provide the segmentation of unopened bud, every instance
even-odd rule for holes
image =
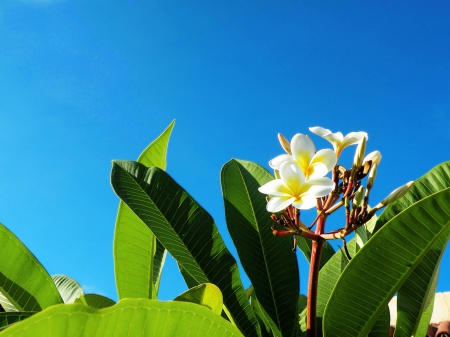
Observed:
[[[367,189],[370,190],[373,186],[374,182],[376,178],[377,172],[377,164],[373,164],[369,174],[367,185]]]
[[[370,160],[371,162],[372,160],[372,165],[377,164],[377,166],[380,162],[382,158],[382,156],[380,152],[378,151],[374,151],[370,153],[364,158],[363,163],[364,163]]]
[[[362,204],[364,197],[364,189],[361,185],[355,194],[355,195],[353,199],[353,205],[356,207],[362,206]]]
[[[363,137],[358,144],[355,154],[353,163],[353,167],[357,169],[362,165],[366,147],[366,139],[367,138]]]
[[[388,205],[392,203],[400,198],[406,194],[410,189],[413,185],[414,183],[415,182],[411,181],[406,184],[399,187],[392,192],[385,198],[376,206],[377,208],[380,204],[382,208],[383,207]]]
[[[278,138],[280,143],[282,147],[288,154],[293,154],[291,153],[290,142],[280,133],[278,133]]]

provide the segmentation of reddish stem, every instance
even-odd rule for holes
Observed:
[[[317,298],[318,278],[320,266],[320,260],[323,248],[324,240],[318,240],[312,242],[312,248],[310,266],[308,287],[307,306],[307,337],[317,337],[317,321],[316,316]],[[323,234],[325,225],[326,215],[321,213],[317,222],[316,234],[319,235]]]

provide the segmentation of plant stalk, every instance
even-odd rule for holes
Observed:
[[[322,253],[324,241],[322,238],[322,240],[312,241],[312,248],[310,264],[309,279],[308,285],[307,308],[307,337],[317,337],[317,319],[316,315],[317,299],[318,278],[320,267],[320,261]],[[317,223],[316,234],[320,235],[323,234],[325,225],[326,215],[322,213],[319,217]]]

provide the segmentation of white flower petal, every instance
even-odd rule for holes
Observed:
[[[332,133],[329,129],[327,129],[320,127],[316,126],[318,127],[310,127],[309,130],[319,136],[324,137]]]
[[[327,173],[332,170],[335,166],[337,162],[337,157],[335,152],[330,149],[322,149],[317,152],[313,157],[310,164],[314,164],[319,162],[325,165],[327,169]]]
[[[274,197],[270,199],[266,206],[267,211],[273,213],[279,212],[287,207],[292,204],[292,202],[296,199],[293,197],[283,197],[279,196],[281,197]]]
[[[314,178],[324,177],[329,171],[325,164],[324,164],[320,162],[316,162],[318,163],[311,164],[308,171],[309,173],[308,180]]]
[[[341,150],[350,145],[352,145],[358,143],[364,136],[368,141],[368,136],[366,132],[365,132],[359,131],[361,132],[352,132],[348,134],[345,136],[341,145]]]
[[[262,193],[269,195],[278,196],[292,196],[292,192],[284,183],[281,179],[278,179],[270,181],[269,182],[258,188],[258,190]]]
[[[284,162],[287,161],[295,162],[295,160],[293,156],[288,154],[282,154],[278,156],[269,161],[269,166],[274,169],[276,169],[278,170],[280,165]]]
[[[299,199],[293,202],[292,203],[293,206],[299,209],[310,209],[316,206],[317,202],[317,198],[313,195],[307,194],[303,194]]]
[[[329,194],[331,192],[332,192],[335,187],[335,184],[331,179],[324,177],[320,178],[316,178],[308,180],[302,187],[302,192],[305,193],[313,195],[317,198],[322,197]]]
[[[301,169],[296,164],[289,162],[285,162],[280,165],[279,171],[281,179],[284,183],[292,192],[292,196],[298,196],[301,190],[301,186],[305,183],[305,177]]]
[[[315,148],[313,143],[310,138],[302,134],[296,134],[291,141],[291,151],[294,158],[297,163],[304,172],[306,172],[310,162],[315,153]]]

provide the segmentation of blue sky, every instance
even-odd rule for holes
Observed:
[[[276,138],[279,131],[289,139],[296,133],[308,133],[309,126],[321,126],[341,132],[365,131],[369,134],[368,151],[379,150],[383,155],[372,199],[377,202],[399,185],[418,178],[436,165],[450,159],[448,124],[450,113],[450,4],[440,1],[423,2],[295,1],[169,1],[3,0],[0,4],[0,187],[0,220],[24,242],[51,274],[65,274],[74,278],[90,292],[101,293],[116,300],[112,254],[113,233],[118,201],[110,186],[109,177],[112,159],[134,159],[175,118],[176,123],[169,147],[167,171],[215,218],[220,231],[232,248],[225,226],[219,179],[220,168],[231,158],[251,160],[267,166],[267,161],[282,152]],[[163,276],[161,299],[171,299],[186,288],[170,258]],[[301,291],[306,292],[306,265],[301,257]],[[441,277],[437,291],[450,291],[450,282]],[[329,147],[327,142],[312,136],[318,148]],[[442,264],[449,267],[450,255],[447,251]]]

